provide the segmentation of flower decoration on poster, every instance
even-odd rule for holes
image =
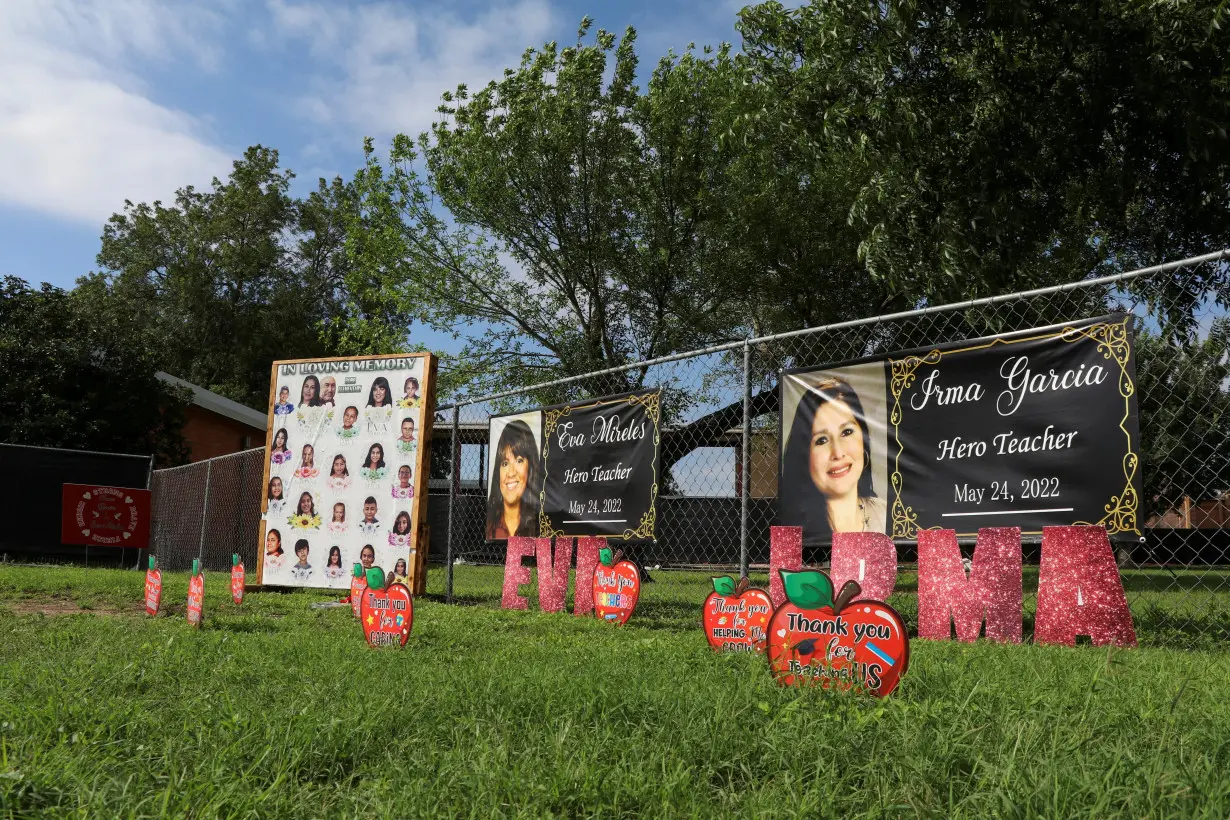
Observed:
[[[335,429],[335,433],[338,438],[345,440],[351,439],[357,436],[359,432],[358,428],[352,426],[348,428],[343,426]]]
[[[326,480],[326,484],[329,489],[335,492],[341,492],[350,489],[352,482],[350,475],[344,476],[329,476]]]
[[[334,415],[333,409],[329,407],[306,407],[301,405],[295,414],[301,429],[305,431],[313,431],[332,422]]]
[[[292,460],[294,456],[290,450],[280,452],[274,452],[271,456],[271,463],[275,465],[280,465],[288,463]]]
[[[410,454],[417,451],[417,440],[406,441],[402,439],[398,439],[396,445],[397,451],[404,454]]]
[[[391,532],[388,535],[388,544],[392,546],[406,547],[410,545],[412,540],[410,534],[398,534]]]
[[[388,477],[388,467],[383,467],[375,468],[361,467],[360,472],[364,479],[369,482],[375,482],[383,480]]]
[[[409,398],[404,397],[397,400],[396,405],[397,407],[405,409],[414,409],[421,406],[421,397]]]
[[[344,521],[331,521],[326,525],[326,529],[332,534],[339,535],[346,533],[348,529],[348,522]]]
[[[391,490],[391,498],[400,500],[411,499],[414,497],[414,490],[412,486],[403,488],[397,485],[392,485]]]
[[[294,471],[294,477],[303,480],[309,480],[317,478],[319,475],[319,468],[302,466]]]
[[[319,529],[321,525],[321,519],[319,514],[310,514],[304,513],[292,515],[288,519],[288,523],[292,528],[301,530],[314,529]]]

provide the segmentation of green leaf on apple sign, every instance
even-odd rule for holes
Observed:
[[[600,549],[599,553],[599,557],[602,564],[608,567],[612,566],[614,562],[614,551],[609,547]]]
[[[385,578],[382,568],[378,567],[371,567],[366,570],[366,575],[367,585],[370,589],[377,590],[383,590],[385,586]]]
[[[825,573],[813,570],[791,571],[783,569],[779,571],[782,579],[786,595],[790,602],[803,609],[816,609],[827,606],[833,606],[833,589],[831,581]]]
[[[712,577],[713,588],[716,592],[722,595],[734,595],[736,588],[736,582],[730,576]]]

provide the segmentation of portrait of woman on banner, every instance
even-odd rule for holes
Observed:
[[[321,392],[319,379],[314,375],[307,375],[304,380],[301,389],[301,393],[299,407],[317,407],[321,406],[320,393]]]
[[[487,514],[486,540],[500,540],[515,536],[537,537],[539,533],[540,496],[543,480],[541,457],[536,439],[529,425],[520,418],[506,423],[492,454],[493,463]]]
[[[827,377],[803,390],[786,439],[779,493],[779,524],[802,527],[804,544],[810,546],[830,543],[833,532],[886,532],[887,504],[874,490],[872,440],[862,402],[851,384],[841,378]]]

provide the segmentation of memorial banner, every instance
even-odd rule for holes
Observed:
[[[319,360],[280,361],[273,364],[262,505],[263,517],[257,582],[267,585],[348,589],[354,565],[379,566],[418,594],[424,591],[427,549],[419,531],[426,520],[427,475],[434,404],[435,359],[429,353]]]
[[[897,539],[916,539],[921,529],[954,529],[962,536],[974,536],[980,527],[1019,526],[1025,534],[1040,534],[1044,525],[1097,524],[1113,535],[1139,535],[1140,479],[1135,369],[1131,316],[1116,315],[1069,324],[891,354],[854,362],[785,371],[781,380],[782,446],[779,479],[779,524],[802,526],[805,545],[828,544],[834,531],[881,532]]]
[[[513,536],[544,537],[601,536],[618,540],[649,540],[655,538],[660,409],[660,390],[604,397],[490,419],[490,478],[486,538],[497,541]]]

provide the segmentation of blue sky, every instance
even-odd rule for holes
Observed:
[[[637,29],[642,69],[649,69],[668,48],[736,40],[735,15],[744,2],[723,0],[494,0],[490,2],[298,2],[294,0],[208,0],[158,3],[151,0],[41,0],[0,3],[0,269],[0,273],[67,287],[94,268],[103,223],[128,200],[170,200],[176,188],[224,176],[246,147],[258,143],[280,149],[283,165],[297,172],[300,192],[314,186],[317,176],[350,175],[360,162],[363,136],[374,136],[380,145],[397,132],[417,134],[431,123],[441,92],[463,82],[478,87],[518,62],[523,49],[549,41],[574,42],[578,21],[588,13],[600,27],[620,32],[629,24]]]

